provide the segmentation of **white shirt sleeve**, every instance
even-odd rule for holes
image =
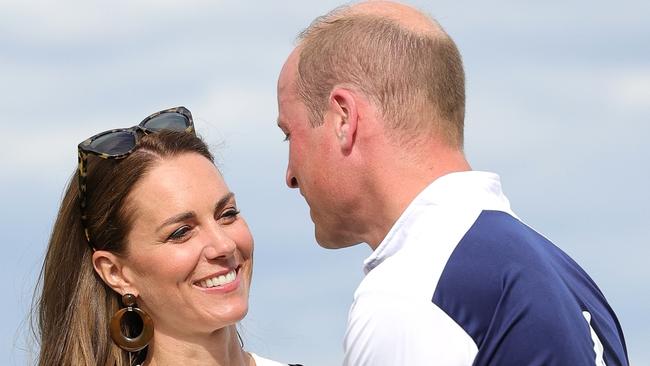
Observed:
[[[390,297],[374,292],[358,294],[349,314],[348,325],[344,341],[344,366],[371,366],[426,365],[438,364],[454,366],[471,365],[477,353],[477,347],[469,335],[445,313],[432,303],[413,298],[396,298],[392,292]]]

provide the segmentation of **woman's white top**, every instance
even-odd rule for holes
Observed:
[[[249,353],[255,362],[256,366],[285,366],[288,364],[283,364],[275,361],[264,358],[257,355],[255,353],[249,352]]]
[[[271,360],[261,357],[251,352],[249,352],[249,353],[255,362],[256,366],[286,366],[288,365],[284,364]],[[138,366],[142,366],[140,365],[135,365]]]

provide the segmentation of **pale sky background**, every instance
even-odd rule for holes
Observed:
[[[338,365],[342,359],[341,341],[353,292],[362,277],[361,264],[371,251],[364,245],[333,252],[316,245],[307,207],[299,194],[283,185],[288,147],[277,127],[276,78],[296,36],[312,19],[341,4],[337,1],[102,1],[4,1],[0,1],[0,104],[3,141],[0,220],[5,252],[0,263],[2,301],[0,308],[0,365],[24,365],[30,363],[27,318],[35,282],[64,187],[76,168],[76,144],[95,133],[113,128],[132,126],[152,112],[183,104],[195,114],[198,132],[207,139],[256,239],[256,260],[249,315],[242,324],[245,347],[269,358],[318,366]],[[410,2],[438,19],[458,44],[465,63],[467,83],[466,154],[475,169],[500,173],[504,188],[517,214],[567,252],[591,274],[617,313],[626,335],[632,365],[650,365],[650,192],[650,123],[650,1],[547,1],[530,4],[518,1],[416,1]]]

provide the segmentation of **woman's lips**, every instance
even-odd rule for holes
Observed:
[[[240,280],[238,276],[240,266],[239,266],[229,271],[224,273],[211,275],[210,277],[194,282],[194,285],[200,288],[207,290],[218,290],[227,292],[233,290],[238,287]]]

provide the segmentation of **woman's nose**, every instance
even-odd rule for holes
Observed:
[[[205,257],[208,259],[228,258],[233,256],[237,246],[236,242],[231,238],[225,230],[217,225],[215,225],[216,227],[211,228],[205,242],[204,253]]]

